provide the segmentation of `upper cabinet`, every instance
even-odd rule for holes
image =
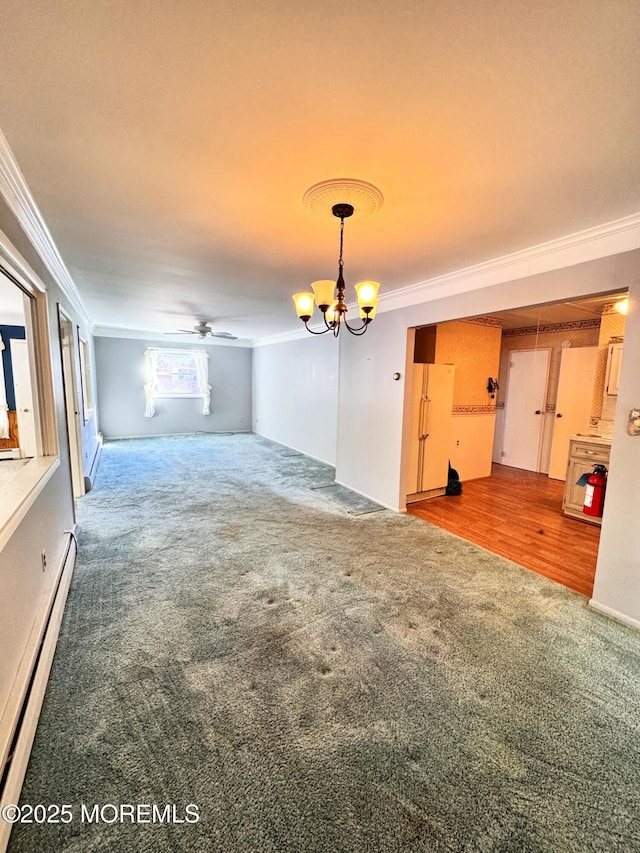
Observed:
[[[619,378],[623,347],[622,343],[609,344],[608,350],[607,367],[605,393],[610,396],[618,396]]]

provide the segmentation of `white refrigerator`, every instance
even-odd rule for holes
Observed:
[[[444,494],[448,480],[448,468],[453,438],[452,433],[452,416],[454,377],[454,364],[414,364],[413,371],[411,418],[411,435],[407,502],[413,502]]]

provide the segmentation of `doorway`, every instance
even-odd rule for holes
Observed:
[[[518,309],[431,326],[430,339],[449,341],[446,361],[455,365],[456,381],[449,452],[451,462],[463,483],[462,496],[439,497],[411,504],[409,512],[579,591],[590,595],[599,544],[599,527],[565,504],[570,437],[580,436],[579,451],[593,438],[605,444],[612,431],[616,383],[605,380],[613,370],[611,352],[618,356],[624,337],[624,315],[615,308],[626,299],[626,292],[585,298],[574,302]],[[571,394],[561,394],[562,384],[575,392],[580,387],[580,411],[576,411]],[[496,322],[500,324],[498,353],[489,330]],[[568,365],[575,367],[573,380],[566,381]],[[565,364],[565,381],[561,383],[561,363]]]
[[[59,316],[60,342],[62,361],[65,408],[73,489],[74,499],[85,495],[85,487],[82,460],[81,428],[80,419],[80,408],[76,367],[77,359],[73,323],[59,306],[58,312]]]

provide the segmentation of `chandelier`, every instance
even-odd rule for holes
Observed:
[[[357,326],[352,325],[346,320],[347,308],[345,301],[345,284],[343,276],[343,249],[344,219],[353,216],[354,210],[353,205],[346,203],[333,204],[331,209],[334,216],[340,219],[340,242],[337,280],[320,280],[312,283],[313,292],[303,292],[295,294],[293,298],[298,315],[309,333],[317,335],[333,332],[334,337],[338,336],[341,326],[345,326],[350,333],[356,335],[363,335],[375,316],[378,300],[379,282],[364,281],[355,285],[361,324]],[[322,313],[325,328],[318,331],[313,330],[308,325],[314,309],[314,302]]]

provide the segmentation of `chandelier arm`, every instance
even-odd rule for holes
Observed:
[[[326,324],[326,318],[324,323],[328,326],[326,329],[319,331],[315,331],[310,328],[306,319],[304,322],[305,327],[308,332],[314,335],[320,335],[324,334],[332,329],[331,325]]]
[[[366,331],[371,322],[370,318],[366,318],[360,327],[355,327],[350,325],[346,319],[344,321],[345,326],[350,333],[354,335],[363,335]]]

